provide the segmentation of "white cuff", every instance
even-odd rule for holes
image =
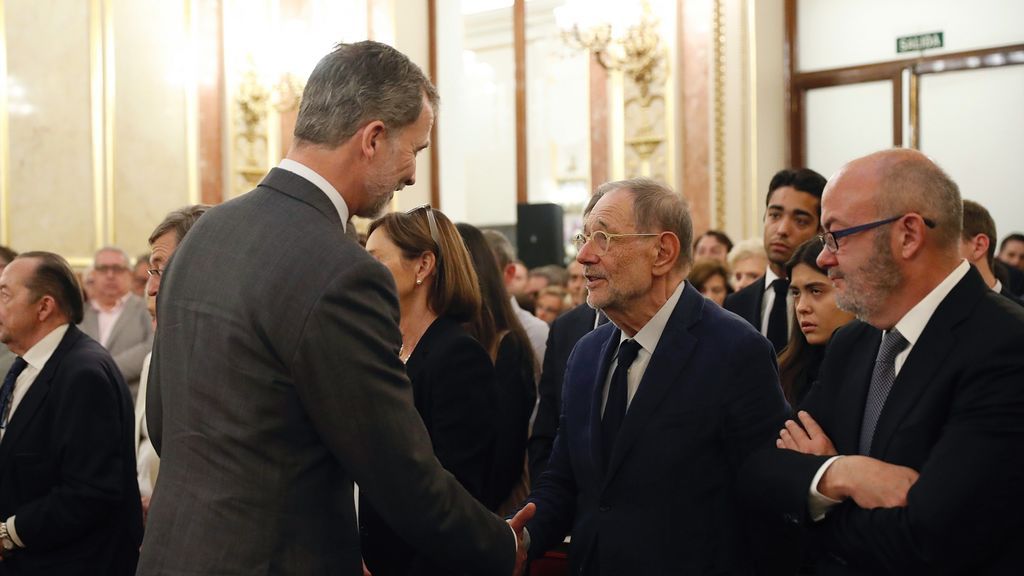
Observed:
[[[811,483],[808,495],[808,505],[809,511],[812,521],[817,522],[824,518],[828,511],[836,505],[842,502],[831,498],[820,493],[817,488],[820,481],[827,469],[837,460],[843,457],[841,454],[830,458],[819,468]]]
[[[20,548],[24,548],[25,546],[19,537],[16,530],[15,525],[15,516],[10,516],[5,522],[8,530],[8,534],[13,542]]]

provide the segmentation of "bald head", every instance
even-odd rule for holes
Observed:
[[[870,194],[879,219],[911,213],[915,213],[935,224],[930,234],[936,246],[951,253],[958,251],[962,227],[963,211],[959,188],[946,173],[927,156],[914,149],[895,148],[874,153],[848,163],[828,183],[826,194],[835,189],[839,180],[854,178],[865,187],[856,193]]]

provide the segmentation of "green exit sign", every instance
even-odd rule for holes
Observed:
[[[897,53],[911,52],[943,47],[944,43],[944,32],[934,32],[930,33],[901,37],[897,38]]]

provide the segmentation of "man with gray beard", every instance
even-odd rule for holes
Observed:
[[[1024,503],[1017,495],[1024,470],[1024,311],[988,288],[978,273],[959,254],[963,207],[957,186],[937,165],[917,151],[893,148],[848,163],[827,183],[822,200],[823,249],[817,261],[835,284],[838,304],[860,318],[840,329],[832,339],[815,386],[795,421],[788,421],[776,443],[780,450],[755,470],[758,490],[752,501],[804,524],[821,574],[1014,574],[1024,562]]]

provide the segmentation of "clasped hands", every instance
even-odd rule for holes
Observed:
[[[907,494],[919,477],[918,472],[908,467],[888,463],[867,456],[851,455],[834,460],[820,479],[817,488],[819,493],[834,500],[853,499],[858,506],[865,509],[903,507],[907,505]],[[805,411],[798,411],[799,423],[793,420],[787,420],[776,441],[776,447],[801,453],[822,456],[834,456],[838,454],[830,439],[817,422]]]

